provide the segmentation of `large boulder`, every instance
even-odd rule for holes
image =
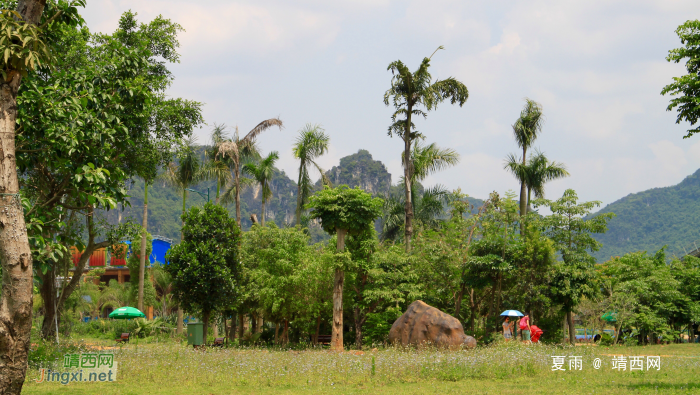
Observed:
[[[438,347],[457,348],[475,348],[477,343],[473,337],[465,335],[462,324],[455,318],[421,301],[417,300],[410,305],[405,313],[395,321],[389,333],[389,343],[399,343],[403,345],[418,345],[431,344]]]

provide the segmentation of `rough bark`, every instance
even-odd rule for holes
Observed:
[[[237,321],[237,316],[234,312],[230,312],[231,320],[231,324],[227,335],[230,342],[234,341],[236,337]]]
[[[239,314],[238,317],[238,323],[239,321],[238,330],[238,336],[239,340],[242,340],[243,338],[245,327],[244,320],[244,316],[243,314]]]
[[[343,301],[344,271],[340,267],[335,270],[334,286],[333,289],[333,322],[332,329],[331,350],[338,351],[344,351],[343,338]],[[345,242],[345,237],[348,230],[342,229],[336,229],[337,239],[337,252],[344,252]]]
[[[255,333],[262,333],[263,331],[264,320],[262,314],[258,314],[257,317],[256,329]]]
[[[568,332],[570,344],[575,345],[576,341],[575,334],[575,328],[573,320],[573,314],[571,311],[567,311]]]
[[[7,73],[7,78],[0,83],[0,207],[0,264],[2,268],[2,295],[0,299],[0,394],[20,394],[25,379],[32,321],[33,292],[33,263],[26,228],[23,209],[20,202],[15,152],[15,125],[17,113],[16,99],[21,80],[20,73],[12,70]],[[47,0],[19,0],[17,10],[24,20],[33,24],[38,24]]]
[[[184,316],[183,311],[179,305],[178,304],[177,313],[177,321],[176,334],[182,334],[183,332],[184,323],[183,314]]]
[[[139,280],[138,287],[138,309],[144,312],[144,281],[146,253],[147,235],[147,220],[148,184],[149,183],[145,182],[144,190],[145,189],[143,214],[142,233],[140,252]]]
[[[367,315],[362,313],[359,307],[355,307],[354,310],[355,335],[355,344],[357,349],[361,350],[363,345],[362,341],[363,331],[363,326],[366,321]]]

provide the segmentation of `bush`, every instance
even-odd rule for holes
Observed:
[[[603,333],[601,337],[600,344],[604,346],[609,346],[613,344],[614,343],[614,339],[611,335],[607,333]]]
[[[80,342],[63,342],[57,345],[52,341],[47,341],[41,340],[37,343],[33,343],[31,344],[28,356],[28,364],[30,368],[36,369],[56,366],[62,363],[65,354],[79,353],[87,351],[87,348]]]

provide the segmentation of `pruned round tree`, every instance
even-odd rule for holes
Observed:
[[[185,310],[200,312],[204,326],[204,338],[206,339],[209,320],[212,313],[233,303],[236,293],[236,281],[240,269],[238,244],[240,236],[240,231],[234,219],[229,216],[226,208],[208,202],[203,208],[193,207],[183,215],[183,241],[169,249],[167,257],[169,264],[164,267],[172,276],[174,295]]]
[[[369,194],[358,188],[351,189],[346,185],[342,185],[335,188],[326,188],[312,196],[306,208],[311,209],[311,219],[320,219],[322,228],[331,235],[337,234],[337,252],[344,252],[346,235],[358,234],[374,225],[374,221],[381,215],[383,200],[379,198],[374,198]],[[343,291],[345,267],[345,259],[338,259],[338,265],[336,265],[333,292],[333,317],[331,349],[336,350],[343,350],[343,302],[342,297]]]

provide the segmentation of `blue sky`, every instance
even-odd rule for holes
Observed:
[[[144,23],[160,14],[181,24],[186,31],[180,37],[181,63],[172,67],[177,79],[169,94],[203,102],[207,126],[197,133],[204,144],[212,123],[225,123],[245,133],[263,119],[280,116],[287,128],[264,133],[259,140],[263,151],[280,151],[279,166],[294,178],[297,171],[290,149],[298,130],[308,123],[320,123],[331,136],[331,151],[318,162],[327,169],[337,164],[340,158],[363,148],[387,165],[395,183],[402,171],[400,165],[401,139],[386,136],[392,109],[383,105],[383,95],[390,83],[389,62],[400,59],[414,69],[441,44],[447,48],[433,56],[431,71],[434,78],[454,77],[465,83],[471,94],[463,108],[444,104],[417,125],[430,142],[456,149],[462,156],[461,165],[432,176],[425,184],[440,183],[452,189],[459,187],[473,197],[486,198],[491,191],[517,190],[518,184],[502,167],[507,153],[518,152],[510,126],[517,118],[526,96],[543,104],[547,123],[535,145],[554,160],[566,163],[572,176],[547,185],[547,198],[557,198],[566,188],[574,188],[582,199],[609,202],[645,189],[674,185],[700,167],[700,136],[682,140],[688,125],[675,125],[676,114],[665,110],[669,99],[660,95],[661,88],[685,72],[683,66],[666,62],[667,50],[681,46],[674,29],[687,20],[700,18],[700,1],[591,0],[587,1],[485,1],[445,0],[419,1],[360,0],[338,1],[306,0],[296,1],[90,0],[84,14],[92,31],[113,32],[122,12],[132,9]]]

